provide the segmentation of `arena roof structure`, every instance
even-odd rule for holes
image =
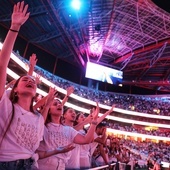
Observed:
[[[29,10],[31,14],[29,19],[20,30],[19,35],[22,38],[27,42],[23,56],[27,54],[27,49],[32,45],[40,48],[52,56],[51,58],[47,57],[42,59],[48,64],[49,59],[56,61],[58,59],[69,62],[77,67],[84,68],[88,60],[96,63],[123,71],[123,85],[142,87],[155,90],[165,91],[170,92],[170,14],[156,5],[153,1],[149,0],[83,0],[83,8],[75,12],[70,6],[68,0],[25,0],[25,3],[29,4]],[[5,0],[0,6],[0,28],[9,28],[12,9],[17,0]],[[55,68],[55,63],[51,67]]]

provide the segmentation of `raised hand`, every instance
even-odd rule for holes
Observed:
[[[4,41],[3,46],[1,51],[0,60],[0,75],[1,79],[0,84],[0,98],[1,98],[4,92],[5,88],[4,89],[6,82],[6,72],[7,66],[9,62],[11,53],[13,49],[14,45],[15,42],[18,34],[18,32],[22,24],[23,25],[25,23],[29,16],[29,13],[27,13],[28,5],[24,6],[24,2],[18,2],[14,7],[13,9],[11,25],[7,35]]]
[[[5,88],[6,90],[11,87],[13,87],[16,81],[15,79],[13,80],[7,84]]]
[[[68,100],[69,96],[73,93],[74,89],[74,88],[75,87],[71,86],[66,89],[67,93],[63,100],[62,101],[62,102],[63,107]]]
[[[69,96],[74,92],[74,88],[75,87],[71,86],[66,89],[67,93],[67,96]]]
[[[86,117],[85,121],[88,123],[92,123],[90,122],[94,119],[93,118],[92,114],[90,114]]]
[[[93,116],[95,113],[95,107],[94,107],[90,110],[90,114]]]
[[[113,106],[109,109],[111,110],[106,111],[103,115],[99,117],[97,121],[98,121],[98,123],[102,122],[106,117],[108,115],[113,112],[113,110],[115,107],[115,105],[111,105]]]
[[[113,112],[114,108],[115,108],[115,104],[113,104],[109,111],[109,113]]]
[[[48,93],[45,105],[48,106],[50,106],[51,105],[53,101],[56,96],[56,94],[57,90],[54,88],[50,87],[49,93]]]
[[[20,26],[24,24],[27,20],[29,17],[30,13],[28,11],[27,13],[28,5],[25,5],[24,7],[24,1],[21,2],[19,2],[15,5],[14,6],[12,16],[12,25],[15,25]]]
[[[96,103],[96,108],[93,112],[92,114],[93,116],[93,120],[95,120],[96,121],[98,117],[99,112],[100,108],[99,110],[99,105],[97,101]]]
[[[36,54],[33,53],[30,57],[29,60],[29,66],[28,75],[32,76],[33,74],[34,68],[36,64],[38,59],[36,58]],[[39,81],[38,80],[38,82],[39,82]],[[37,82],[37,84],[38,84],[38,83]]]
[[[57,90],[54,88],[50,87],[48,95],[42,99],[36,104],[34,108],[36,108],[34,109],[41,107],[39,106],[43,106],[43,109],[41,110],[41,114],[44,118],[44,122],[46,122],[47,117],[49,109],[56,95]]]
[[[39,83],[40,85],[42,81],[41,80],[41,75],[37,74],[36,73],[35,80],[35,81],[38,86]]]
[[[33,67],[35,67],[36,64],[38,59],[36,58],[36,54],[33,53],[30,57],[29,60],[29,65]]]

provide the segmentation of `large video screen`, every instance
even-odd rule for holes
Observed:
[[[122,83],[123,76],[123,72],[118,70],[114,69],[108,67],[93,63],[89,62],[87,62],[86,68],[86,72],[85,77],[88,78],[100,81],[110,83],[108,84],[113,84],[117,85]]]

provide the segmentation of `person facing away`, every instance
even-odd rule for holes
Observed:
[[[35,153],[36,149],[38,148],[39,144],[42,139],[44,125],[44,121],[42,116],[38,113],[34,112],[33,107],[33,99],[36,93],[36,84],[34,79],[30,76],[25,75],[19,78],[14,85],[12,89],[9,98],[5,90],[6,75],[7,66],[9,62],[11,53],[16,39],[21,26],[26,22],[29,17],[29,13],[27,11],[29,5],[24,5],[23,1],[16,4],[13,9],[11,25],[4,42],[0,55],[0,108],[1,112],[0,125],[0,170],[13,170],[11,169],[19,170],[30,170],[33,168],[32,164],[36,161],[38,157]]]

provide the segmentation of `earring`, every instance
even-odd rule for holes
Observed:
[[[18,97],[17,92],[14,92],[14,97]]]
[[[14,103],[18,100],[18,96],[17,92],[14,92],[11,99],[12,101],[12,103]]]

